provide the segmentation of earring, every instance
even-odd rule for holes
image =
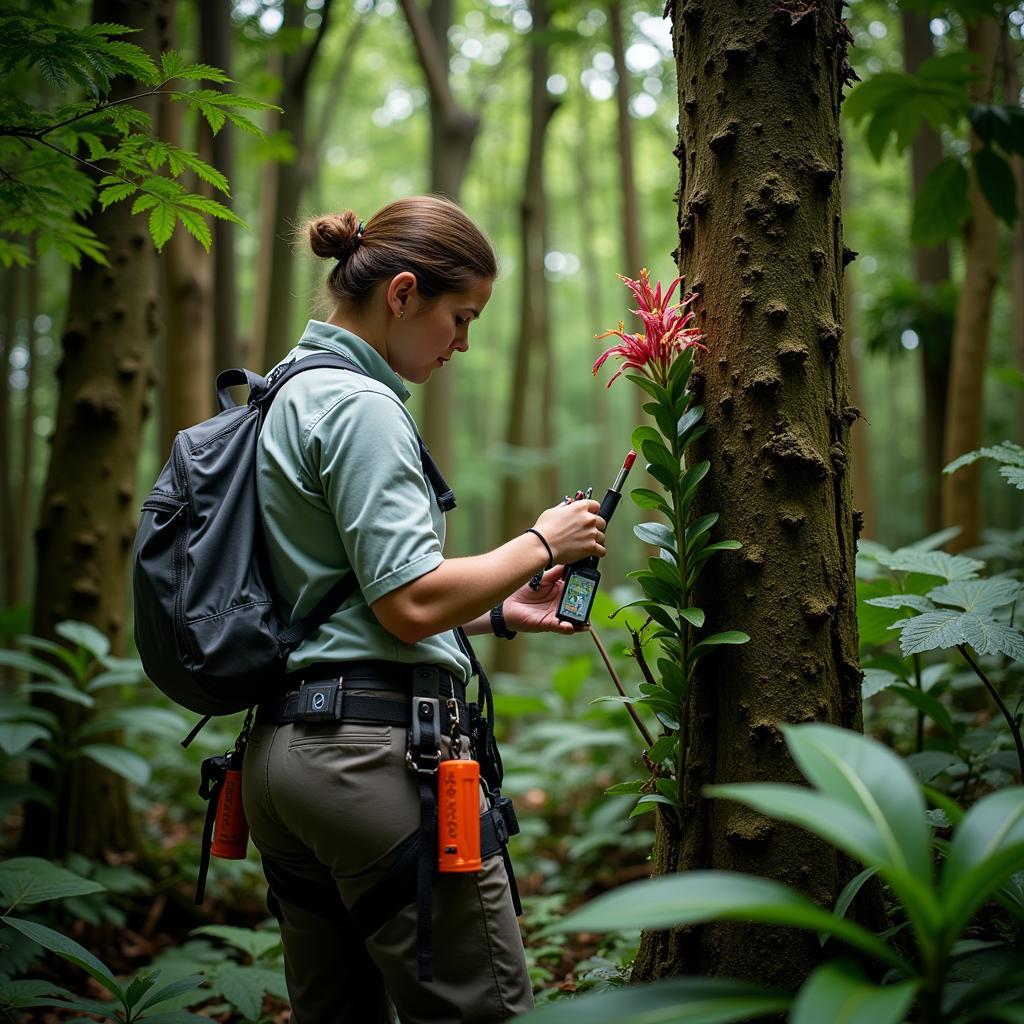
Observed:
[[[399,312],[398,317],[400,319],[404,319],[405,317],[405,310],[403,309]]]

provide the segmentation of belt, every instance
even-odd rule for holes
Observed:
[[[414,672],[419,665],[376,659],[357,660],[315,663],[285,675],[283,681],[289,689],[296,688],[304,682],[342,678],[345,688],[411,690]],[[455,678],[451,672],[437,666],[442,693],[450,697],[452,685],[461,686],[464,694],[458,699],[464,699],[465,684]],[[390,684],[385,686],[364,685],[354,686],[357,681],[363,684]]]

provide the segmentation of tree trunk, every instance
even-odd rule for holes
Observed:
[[[1015,363],[1019,371],[1024,375],[1024,158],[1015,155],[1011,160],[1017,187],[1018,210],[1020,214],[1011,234],[1011,253],[1010,262],[1012,317]],[[1019,103],[1020,89],[1020,79],[1013,42],[1007,35],[1004,39],[1005,49],[1004,65],[1005,71],[1005,100],[1008,104]],[[1024,388],[1018,392],[1018,436],[1024,439]]]
[[[242,352],[239,343],[237,325],[237,271],[235,251],[235,224],[215,217],[212,224],[213,242],[212,246],[213,274],[212,296],[213,368],[215,373],[227,368],[248,364],[247,353]],[[213,2],[197,0],[200,23],[200,61],[219,68],[230,76],[232,61],[232,33],[230,4],[224,0]],[[234,181],[234,137],[232,131],[220,131],[214,136],[204,118],[199,121],[200,143],[211,153],[212,162],[230,181]],[[234,203],[230,197],[220,195],[219,200],[230,208]],[[209,386],[212,394],[212,381]]]
[[[426,81],[430,98],[431,124],[430,173],[431,190],[458,203],[462,185],[480,126],[479,115],[461,106],[451,90],[448,67],[448,31],[452,22],[452,0],[432,0],[426,15],[418,0],[402,0],[402,5]],[[439,466],[453,466],[451,414],[455,401],[458,368],[453,362],[441,373],[435,374],[423,388],[423,410],[421,418],[421,431]]]
[[[57,419],[37,533],[37,578],[33,614],[33,633],[53,638],[55,625],[66,618],[89,622],[110,638],[115,653],[123,647],[127,564],[134,535],[135,473],[148,387],[151,383],[151,344],[157,332],[156,256],[144,219],[130,216],[130,203],[116,203],[104,211],[97,209],[84,221],[106,247],[109,266],[102,266],[83,256],[81,268],[72,271],[68,318],[64,332]],[[85,759],[71,760],[57,791],[56,814],[52,817],[37,804],[28,804],[22,844],[24,851],[53,856],[75,851],[96,857],[105,849],[133,849],[137,843],[124,780]],[[132,40],[155,56],[174,13],[169,0],[95,0],[93,22],[124,24],[139,30]],[[73,728],[82,709],[62,701],[55,707],[65,729]],[[136,83],[118,79],[111,93],[113,100],[139,91]],[[156,112],[152,99],[139,103],[152,117]],[[53,779],[34,778],[51,786]]]
[[[972,168],[969,178],[970,219],[965,227],[964,272],[954,326],[952,364],[949,385],[944,459],[946,463],[980,446],[983,440],[984,386],[992,296],[998,276],[997,218],[980,191]],[[961,533],[947,545],[955,553],[979,544],[981,523],[979,466],[974,464],[942,478],[942,523],[944,527],[961,526]],[[982,57],[982,79],[971,86],[975,101],[982,101],[987,92],[997,43],[997,26],[991,19],[981,18],[968,29],[967,48]],[[972,132],[972,150],[981,145]]]
[[[632,124],[629,108],[630,83],[625,58],[625,43],[622,25],[622,8],[619,0],[614,0],[608,8],[613,58],[617,81],[616,86],[617,126],[622,204],[623,250],[627,276],[637,278],[644,263],[639,203],[636,183]],[[641,389],[634,389],[634,416],[637,423],[647,422],[649,418],[641,407],[651,399]],[[642,330],[640,319],[631,315],[632,330]]]
[[[22,416],[20,473],[17,479],[14,509],[16,519],[15,538],[16,546],[13,579],[14,589],[9,603],[20,605],[26,598],[27,570],[31,540],[31,523],[33,488],[33,466],[35,451],[35,436],[36,392],[39,382],[36,320],[40,312],[39,287],[40,283],[38,250],[35,261],[27,267],[26,314],[27,328],[25,342],[28,352]]]
[[[3,606],[14,606],[18,588],[16,583],[17,567],[16,549],[19,543],[16,531],[15,493],[11,470],[14,463],[13,433],[11,429],[10,386],[10,357],[16,341],[21,279],[21,271],[15,264],[4,272],[4,307],[3,344],[0,350],[0,433],[0,520],[2,526],[3,560]]]
[[[950,348],[946,337],[923,336],[920,340],[923,398],[925,526],[929,534],[941,528],[940,489],[950,365]],[[929,15],[901,10],[904,45],[904,66],[908,73],[916,72],[922,63],[934,55]],[[949,245],[944,242],[934,247],[914,246],[913,251],[916,282],[923,292],[933,291],[935,286],[950,279]],[[943,157],[939,135],[925,122],[911,145],[912,195],[917,195],[927,177]]]
[[[163,435],[161,452],[166,456],[178,431],[213,416],[214,378],[212,286],[214,270],[212,256],[179,224],[164,250],[161,262],[162,276],[164,336],[164,377],[162,423]],[[165,103],[160,107],[157,124],[160,137],[178,146],[182,145],[183,110],[181,103]],[[190,191],[197,187],[196,177],[189,174],[186,186]],[[172,47],[177,46],[172,34],[169,41]]]
[[[835,850],[800,829],[776,822],[731,802],[703,800],[704,785],[740,781],[803,781],[786,751],[777,723],[819,720],[859,729],[861,715],[855,608],[854,533],[849,464],[851,411],[842,341],[843,244],[841,223],[839,106],[848,68],[840,3],[781,6],[774,0],[680,0],[671,5],[680,94],[679,269],[698,296],[695,306],[709,351],[698,356],[692,386],[706,408],[710,429],[695,456],[713,463],[693,513],[720,512],[716,536],[739,539],[744,547],[698,583],[697,604],[708,612],[707,633],[741,628],[753,639],[701,661],[689,709],[687,765],[680,787],[687,825],[679,835],[668,816],[658,816],[654,874],[705,868],[750,872],[796,885],[823,906],[831,906],[848,872]],[[823,955],[813,934],[746,924],[718,924],[644,934],[633,977],[647,979],[680,973],[735,976],[795,988]]]
[[[265,340],[264,362],[267,369],[282,359],[295,344],[292,326],[294,263],[293,237],[297,223],[302,183],[300,157],[307,145],[306,118],[309,84],[313,67],[329,22],[331,2],[326,0],[320,11],[321,22],[313,39],[294,53],[285,53],[283,57],[283,88],[279,104],[283,109],[279,128],[288,132],[296,153],[295,159],[277,164],[273,205],[273,231],[266,326],[263,333]],[[283,30],[294,31],[302,29],[306,5],[300,0],[285,0]]]
[[[520,331],[515,350],[505,441],[510,451],[523,451],[533,442],[553,446],[553,437],[531,437],[528,433],[532,409],[537,409],[537,402],[530,403],[531,383],[545,367],[537,365],[550,350],[550,323],[548,290],[544,264],[547,230],[547,197],[544,179],[544,157],[548,126],[557,106],[548,92],[549,58],[545,43],[530,40],[530,129],[525,177],[520,207],[521,294]],[[505,539],[515,536],[532,524],[531,514],[539,510],[526,506],[521,469],[513,468],[502,480],[501,535]],[[519,644],[497,647],[496,671],[514,672],[519,669],[523,651]],[[533,31],[541,33],[546,30],[548,22],[547,0],[532,0]],[[548,479],[545,505],[555,502],[552,482]],[[549,363],[545,377],[551,376]]]

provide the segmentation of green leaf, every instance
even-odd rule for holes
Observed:
[[[916,245],[933,246],[957,234],[961,224],[971,215],[967,194],[967,172],[958,158],[948,156],[937,164],[924,182],[914,202],[911,237]]]
[[[687,436],[700,422],[704,414],[704,406],[700,405],[695,405],[690,408],[679,418],[677,426],[677,435],[679,439],[685,443]]]
[[[670,978],[650,984],[597,992],[543,1006],[517,1019],[524,1024],[682,1024],[729,1024],[740,1021],[748,1021],[784,1012],[789,1006],[790,998],[787,994],[740,981],[711,977]]]
[[[711,464],[709,460],[703,460],[688,468],[684,474],[680,482],[680,493],[685,496],[694,489],[707,474],[710,470]]]
[[[626,378],[641,388],[645,391],[660,404],[667,406],[671,405],[671,400],[668,392],[659,385],[645,377],[635,374],[625,374]]]
[[[651,761],[658,763],[663,761],[674,753],[678,738],[676,735],[670,734],[659,738],[646,752]]]
[[[921,783],[927,783],[951,768],[964,765],[964,761],[958,755],[946,751],[934,750],[924,750],[909,755],[904,759],[907,765]]]
[[[701,516],[692,522],[685,530],[685,548],[687,552],[692,550],[694,543],[715,525],[719,518],[719,513],[715,512]]]
[[[159,1003],[166,1002],[194,989],[200,987],[207,979],[202,975],[192,975],[177,979],[159,988],[152,990],[142,1001],[137,1008],[137,1013],[156,1007]]]
[[[570,931],[616,931],[630,929],[661,929],[716,920],[743,921],[826,931],[900,970],[907,970],[906,966],[892,950],[864,928],[829,913],[798,892],[771,880],[726,871],[694,871],[626,884],[597,898],[564,919],[541,930],[541,935]]]
[[[862,687],[862,699],[866,700],[898,682],[899,678],[895,673],[880,669],[867,668],[863,671],[864,676]]]
[[[3,923],[13,928],[41,946],[84,970],[106,989],[112,993],[123,1003],[125,994],[109,969],[86,949],[73,940],[52,929],[38,923],[4,915]]]
[[[979,187],[990,207],[1000,220],[1012,227],[1018,217],[1018,211],[1016,198],[1017,184],[1013,171],[1005,159],[989,147],[985,147],[974,151],[974,167]]]
[[[193,930],[190,935],[210,935],[237,949],[241,950],[256,961],[281,945],[281,935],[275,931],[265,931],[222,925],[208,925]]]
[[[634,525],[633,533],[643,542],[668,551],[675,554],[676,550],[675,543],[675,538],[672,532],[665,524],[657,523],[642,523]]]
[[[926,612],[934,609],[934,605],[930,599],[922,595],[912,594],[892,594],[868,599],[864,602],[868,605],[898,610],[908,609],[920,612]]]
[[[111,709],[93,717],[75,732],[76,740],[89,736],[126,729],[147,733],[163,738],[178,739],[191,728],[185,717],[170,709],[157,707],[136,706]]]
[[[696,607],[689,607],[679,611],[681,618],[688,622],[696,628],[704,627],[705,615],[704,610]]]
[[[139,785],[145,785],[150,779],[150,765],[144,758],[125,748],[107,744],[89,744],[75,750],[75,756],[84,756],[130,781]]]
[[[939,551],[920,550],[913,548],[902,548],[894,552],[877,556],[879,564],[896,572],[907,572],[938,577],[949,582],[974,579],[978,577],[978,573],[985,568],[985,563],[976,559],[960,555],[955,556]]]
[[[1024,587],[1018,581],[1003,577],[987,579],[955,582],[935,588],[929,592],[928,597],[937,604],[951,605],[966,611],[971,611],[986,614],[1021,600],[1024,595]],[[922,607],[921,611],[931,610]]]
[[[634,429],[631,435],[631,447],[638,452],[642,450],[642,445],[644,441],[652,441],[662,445],[661,435],[652,427],[646,425],[642,425]]]
[[[747,643],[750,639],[749,635],[741,631],[724,631],[701,639],[691,650],[690,655],[691,664],[710,652],[711,648],[723,645],[738,645]]]
[[[878,871],[878,867],[869,867],[861,871],[846,884],[837,898],[834,913],[837,917],[844,917],[857,894],[866,882],[876,875]],[[819,932],[818,936],[820,945],[824,946],[829,937],[827,933]]]
[[[913,980],[881,986],[868,981],[853,963],[842,960],[827,963],[815,970],[795,998],[789,1024],[822,1024],[827,1021],[845,1024],[901,1024],[916,994],[919,981]]]
[[[663,466],[657,463],[646,463],[645,468],[648,473],[666,489],[670,492],[676,481],[676,475],[674,471],[670,472]]]
[[[630,495],[635,504],[640,508],[648,510],[652,509],[656,509],[662,512],[667,516],[671,518],[671,509],[663,497],[656,492],[652,490],[644,488],[636,488],[631,491]]]
[[[158,251],[162,250],[164,246],[170,238],[173,232],[175,220],[175,212],[174,207],[167,203],[160,203],[152,209],[149,220],[149,228],[154,244]]]
[[[1024,866],[1024,787],[1011,787],[988,795],[971,807],[956,829],[942,872],[939,889],[945,911],[944,934],[948,942],[955,939],[980,904],[1009,877]]]
[[[992,654],[1001,653],[1017,661],[1024,661],[1024,635],[1005,624],[980,614],[950,610],[938,610],[903,620],[893,626],[901,629],[900,644],[904,657],[937,649],[948,649],[964,644],[971,646],[980,654]]]
[[[220,994],[237,1009],[248,1020],[258,1020],[261,1015],[265,990],[261,982],[265,981],[267,969],[228,963],[223,965],[210,982],[211,991]]]
[[[948,734],[955,737],[955,728],[948,708],[934,695],[904,684],[891,686],[891,692],[898,695],[903,699],[925,714],[935,722]]]
[[[58,697],[63,700],[89,708],[93,706],[95,702],[91,696],[67,685],[41,682],[27,684],[21,687],[21,693],[43,693]]]
[[[7,907],[24,904],[34,904],[50,900],[105,891],[105,886],[43,859],[34,857],[16,857],[0,863],[0,903]]]
[[[645,439],[641,445],[642,455],[652,464],[660,466],[668,473],[674,475],[678,473],[678,462],[659,440]]]
[[[65,688],[74,689],[73,680],[65,673],[55,666],[41,659],[22,652],[11,650],[0,650],[0,666],[6,666],[21,671],[27,672],[34,676],[40,676],[49,680],[58,686]]]
[[[13,758],[21,755],[38,740],[50,738],[53,730],[36,723],[26,722],[7,722],[0,722],[0,750],[9,757]]]
[[[57,624],[55,631],[57,635],[86,650],[96,658],[101,659],[108,655],[110,650],[110,640],[94,626],[84,622],[66,620]]]
[[[948,475],[983,458],[990,458],[1002,464],[1007,465],[1024,467],[1024,448],[1008,440],[995,446],[981,448],[964,454],[955,459],[943,468],[943,473]]]
[[[129,1008],[133,1008],[139,1003],[143,996],[153,988],[159,976],[159,971],[139,972],[132,980],[125,991],[125,999]]]
[[[137,186],[131,182],[123,183],[103,189],[99,195],[99,200],[101,209],[105,209],[113,203],[124,199],[133,194],[137,191]]]
[[[642,792],[643,788],[646,785],[647,779],[637,779],[616,784],[608,788],[604,791],[606,795],[635,794]]]

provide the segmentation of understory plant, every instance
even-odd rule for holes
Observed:
[[[676,278],[664,291],[660,281],[652,288],[645,268],[637,280],[622,278],[639,305],[632,312],[641,322],[643,330],[628,334],[623,323],[597,337],[618,336],[620,343],[602,353],[592,368],[595,375],[610,356],[623,361],[607,386],[627,370],[626,378],[652,398],[642,406],[656,426],[640,425],[632,433],[633,448],[645,458],[646,467],[659,489],[641,487],[631,490],[631,498],[638,507],[661,518],[634,526],[635,536],[658,550],[644,568],[627,574],[639,583],[645,597],[624,606],[642,608],[648,619],[634,635],[633,654],[644,676],[639,697],[619,696],[605,699],[647,706],[657,717],[663,732],[656,738],[635,718],[645,740],[644,760],[652,774],[647,778],[619,784],[609,792],[641,794],[633,813],[642,813],[661,803],[680,813],[679,785],[685,771],[687,709],[697,663],[720,645],[745,643],[750,638],[741,631],[723,631],[701,636],[706,613],[693,604],[691,595],[698,577],[717,552],[740,549],[738,540],[712,540],[712,530],[719,517],[714,511],[692,519],[691,510],[700,484],[712,467],[708,460],[694,461],[687,452],[706,431],[703,406],[696,404],[689,386],[695,349],[704,350],[699,329],[691,326],[694,314],[686,309],[694,296],[686,295],[674,306],[670,300],[683,279]],[[654,666],[647,644],[655,642]]]
[[[984,797],[965,813],[952,800],[937,797],[952,829],[949,836],[935,834],[920,787],[902,760],[880,743],[853,732],[818,723],[782,727],[792,757],[812,787],[765,783],[712,786],[707,796],[734,800],[770,817],[796,824],[828,841],[865,866],[846,886],[830,911],[780,882],[734,872],[700,871],[632,883],[599,898],[550,928],[549,932],[668,928],[723,920],[801,928],[816,933],[822,946],[838,955],[817,968],[796,994],[724,978],[683,977],[560,1003],[522,1018],[530,1024],[679,1021],[729,1023],[788,1013],[791,1024],[814,1024],[839,1020],[877,1024],[959,1024],[1024,1021],[1024,956],[1009,941],[965,937],[968,928],[986,902],[997,901],[1020,924],[1024,919],[1024,787],[1007,788]],[[887,885],[894,909],[893,927],[878,935],[845,917],[858,889],[875,874]],[[857,953],[860,962],[874,964],[870,977],[851,959],[839,956],[841,945]]]

